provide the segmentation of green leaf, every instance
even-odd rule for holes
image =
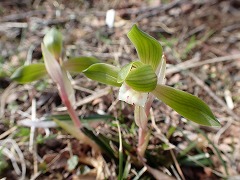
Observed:
[[[142,31],[136,26],[138,25],[133,25],[132,29],[129,31],[128,36],[128,37],[131,41],[135,47],[137,51],[138,55],[140,59],[144,64],[148,64],[152,66],[155,72],[162,58],[162,47],[160,43],[155,39],[149,35]]]
[[[78,116],[81,122],[82,123],[87,126],[88,125],[92,123],[100,122],[104,121],[106,123],[107,120],[114,118],[113,116],[109,115],[105,114],[107,115],[92,114],[94,115],[85,116],[81,116],[83,115]],[[63,121],[71,121],[71,118],[69,114],[61,114],[59,115],[49,115],[44,118],[45,121],[49,121],[53,119],[53,118]]]
[[[26,127],[18,127],[18,131],[17,132],[14,136],[15,137],[29,137],[30,135],[30,129]]]
[[[156,89],[152,92],[156,97],[172,108],[181,115],[186,118],[199,124],[209,126],[220,126],[220,124],[213,114],[209,107],[200,99],[188,93],[168,86],[162,85],[157,85]]]
[[[128,156],[126,161],[123,173],[122,179],[127,179],[129,176],[131,168],[130,156]]]
[[[135,69],[130,71],[125,81],[127,85],[131,87],[133,90],[141,92],[149,92],[155,89],[155,88],[157,84],[157,77],[151,66],[146,64],[144,65],[139,67]]]
[[[37,64],[33,64],[25,66],[22,66],[20,67],[12,74],[11,79],[16,81],[20,83],[26,83],[31,82],[37,80],[38,80],[46,75],[47,73],[45,66],[43,63],[39,63]]]
[[[88,137],[94,141],[101,149],[102,150],[104,151],[106,155],[112,159],[116,160],[116,155],[110,144],[111,144],[109,137],[106,137],[102,134],[101,133],[95,134],[94,131],[93,131],[88,128],[85,127],[81,128],[82,132]]]
[[[122,84],[117,82],[118,74],[120,70],[120,69],[112,65],[107,64],[103,63],[97,63],[92,65],[87,69],[82,72],[89,78],[105,84],[120,87],[121,85]]]
[[[43,40],[44,44],[51,54],[53,54],[56,59],[58,59],[60,57],[62,49],[63,40],[62,35],[57,29],[53,28],[52,28],[45,34],[47,35],[45,35]]]
[[[209,155],[205,153],[200,153],[202,154],[198,154],[193,156],[188,156],[183,159],[179,160],[179,164],[187,166],[195,167],[193,166],[197,167],[201,165],[202,166],[211,166],[213,164],[211,160],[211,158],[209,158]]]
[[[83,71],[93,64],[101,62],[99,60],[93,57],[86,57],[82,56],[84,57],[75,57],[71,58],[67,61],[63,62],[63,66],[67,71],[72,72],[79,73]]]

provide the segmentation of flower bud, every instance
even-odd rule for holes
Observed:
[[[62,35],[57,29],[53,28],[45,35],[43,40],[44,44],[51,54],[53,54],[56,59],[58,60],[61,55],[62,47]]]

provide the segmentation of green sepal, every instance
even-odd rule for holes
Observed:
[[[11,76],[11,79],[20,83],[25,83],[32,82],[36,80],[38,80],[44,77],[47,73],[45,66],[43,63],[39,63],[35,64],[31,64],[26,66],[22,66],[17,69]]]
[[[118,74],[120,70],[120,69],[112,65],[103,63],[98,63],[91,65],[91,66],[82,72],[89,78],[105,84],[119,87],[122,86],[120,85],[122,84],[117,82]]]
[[[53,54],[56,59],[58,59],[61,55],[62,50],[63,38],[61,32],[60,32],[56,29],[55,28],[51,28],[46,34],[47,35],[45,35],[43,40],[44,44],[50,53]]]
[[[156,97],[172,108],[181,115],[187,119],[188,119],[202,125],[211,126],[220,126],[219,122],[215,117],[210,109],[207,105],[207,104],[197,97],[188,93],[165,85],[157,85],[156,89],[152,92]]]
[[[162,47],[160,43],[155,39],[149,35],[142,31],[136,26],[138,25],[133,25],[133,26],[127,35],[131,42],[132,42],[136,49],[141,62],[151,65],[155,72],[162,58]]]
[[[143,92],[150,92],[155,89],[155,88],[157,84],[157,77],[151,65],[143,64],[145,65],[143,65],[131,70],[125,80],[126,84],[136,91]]]
[[[88,57],[82,56],[84,57],[75,57],[71,58],[68,60],[64,62],[63,61],[63,66],[67,71],[75,73],[79,73],[83,71],[93,64],[101,62],[99,60],[93,57]]]

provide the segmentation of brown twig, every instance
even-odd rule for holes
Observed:
[[[178,172],[181,177],[182,180],[185,180],[185,178],[179,164],[174,153],[172,149],[170,149],[170,152],[175,165]]]
[[[108,88],[105,88],[95,93],[92,93],[94,94],[88,96],[75,104],[76,107],[78,107],[88,103],[96,99],[97,98],[104,96],[108,94],[109,94],[111,88],[110,87],[106,87]],[[66,107],[62,107],[57,109],[59,111],[64,111],[68,109]]]
[[[229,108],[228,107],[224,101],[217,96],[215,94],[202,80],[192,73],[190,72],[188,72],[188,74],[196,83],[197,84],[203,88],[217,103],[223,107],[225,111],[237,121],[239,121],[240,119],[238,115],[236,114]]]
[[[143,18],[147,18],[158,15],[160,13],[164,11],[166,11],[175,7],[181,4],[187,2],[184,0],[176,0],[170,3],[166,3],[168,4],[162,5],[157,7],[147,8],[144,10],[138,12],[137,14],[140,13],[142,14],[140,15],[134,20],[132,21],[135,23],[143,19]]]
[[[196,67],[202,66],[208,64],[216,63],[226,61],[236,60],[240,59],[240,54],[235,54],[231,55],[220,57],[213,58],[209,59],[199,62],[195,62],[195,59],[186,61],[179,64],[166,70],[166,75],[168,75],[179,72],[185,70],[190,69]]]
[[[0,31],[5,30],[3,29],[16,28],[27,28],[28,26],[28,24],[23,22],[3,22],[5,23],[0,23]]]
[[[4,118],[4,111],[7,99],[11,92],[15,90],[14,88],[15,88],[17,84],[15,83],[11,83],[4,91],[2,94],[1,96],[0,94],[0,118]]]
[[[146,164],[145,159],[143,157],[139,157],[139,159],[142,164],[150,174],[152,174],[155,179],[158,180],[173,180],[177,179],[172,176],[168,175],[164,173],[158,169],[155,169]]]
[[[33,11],[25,12],[17,14],[13,14],[6,16],[2,17],[2,20],[1,18],[0,22],[9,21],[14,21],[23,19],[27,17],[30,17],[38,15],[43,15],[47,13],[47,11],[43,10],[37,10]]]
[[[11,128],[4,132],[5,133],[0,134],[0,139],[2,139],[13,133],[16,129],[17,131],[17,126],[15,126]]]

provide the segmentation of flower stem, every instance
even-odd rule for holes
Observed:
[[[69,114],[75,126],[79,129],[83,126],[82,125],[77,115],[77,114],[68,98],[66,98],[68,99],[63,101],[63,102],[67,108]]]
[[[139,156],[144,157],[145,151],[147,147],[149,141],[150,133],[147,125],[148,117],[146,116],[145,109],[141,107],[136,107],[134,112],[135,114],[135,121],[139,128],[138,135],[138,145],[137,149],[138,153]]]
[[[150,134],[149,128],[147,126],[148,118],[150,113],[150,109],[153,101],[154,100],[154,96],[151,94],[149,94],[148,99],[146,103],[144,108],[139,107],[134,109],[136,110],[134,111],[135,115],[135,121],[139,128],[138,137],[138,147],[137,149],[139,156],[143,157],[145,153],[147,146],[149,142]]]
[[[85,143],[91,146],[95,151],[95,152],[99,152],[100,150],[98,145],[91,139],[82,132],[81,127],[82,129],[82,124],[78,116],[77,115],[77,114],[73,107],[71,102],[70,102],[68,97],[62,92],[64,91],[59,91],[60,96],[62,100],[62,101],[67,108],[69,114],[73,122],[75,127],[80,131],[79,137],[78,138],[82,140]]]
[[[142,129],[143,128],[139,128],[138,145],[138,149],[137,147],[138,154],[140,157],[144,157],[145,152],[149,141],[150,136],[150,132],[149,132],[148,128]]]

